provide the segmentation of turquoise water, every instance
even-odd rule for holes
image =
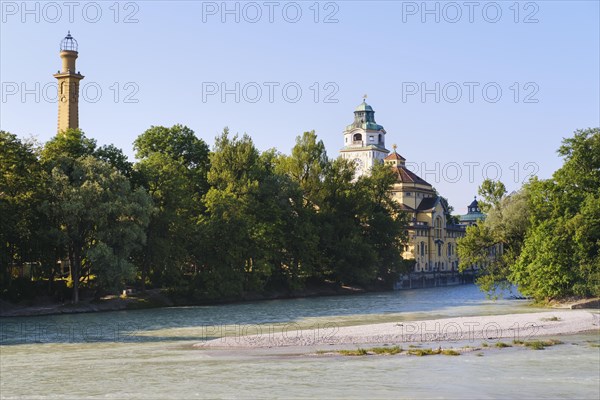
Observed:
[[[237,332],[239,327],[254,324],[277,327],[292,323],[304,328],[325,324],[346,325],[390,321],[536,311],[524,301],[514,300],[489,301],[473,285],[442,288],[336,297],[270,301],[229,305],[3,319],[0,352],[0,397],[5,398],[248,398],[552,398],[599,398],[600,350],[591,343],[599,341],[596,333],[561,337],[564,344],[537,351],[515,348],[485,350],[482,357],[472,353],[456,357],[437,356],[423,357],[390,356],[346,357],[308,354],[312,349],[244,350],[209,350],[192,348],[199,341]]]

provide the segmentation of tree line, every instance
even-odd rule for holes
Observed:
[[[42,145],[0,130],[0,288],[2,297],[13,301],[44,294],[70,296],[74,302],[79,301],[80,290],[96,294],[117,293],[129,285],[139,288],[163,288],[192,301],[242,298],[249,293],[291,292],[301,290],[308,284],[325,283],[389,287],[411,264],[400,257],[406,242],[407,217],[388,192],[396,177],[383,165],[374,168],[371,175],[354,180],[354,164],[341,158],[329,158],[322,143],[312,131],[298,137],[290,155],[271,150],[260,152],[248,135],[231,135],[227,129],[216,138],[213,150],[188,127],[176,125],[172,127],[152,126],[134,141],[135,162],[130,162],[122,150],[112,145],[100,146],[80,130],[66,130]],[[25,264],[31,267],[31,277],[20,277],[18,272]],[[68,262],[68,276],[62,275],[63,265]]]
[[[487,213],[487,219],[467,229],[466,236],[457,243],[461,269],[475,264],[484,266],[476,282],[485,290],[491,293],[515,284],[522,294],[540,301],[578,297],[600,296],[600,128],[577,130],[572,137],[564,139],[557,153],[564,158],[564,164],[548,180],[534,177],[517,191],[508,194],[502,182],[485,180],[479,188],[479,194],[483,197],[482,210]],[[500,243],[504,249],[502,256],[490,258],[489,249]]]

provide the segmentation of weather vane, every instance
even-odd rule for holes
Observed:
[[[367,94],[364,94],[363,96],[363,100],[366,100],[367,96]]]
[[[397,148],[397,147],[396,143],[395,145],[394,143],[393,146],[392,146],[394,150],[395,152]]]

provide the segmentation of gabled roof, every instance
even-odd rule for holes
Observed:
[[[400,203],[400,209],[404,211],[414,211],[416,210],[411,207],[403,203]]]
[[[440,203],[445,213],[449,212],[448,211],[443,201],[442,203],[440,195],[435,197],[432,197],[424,198],[421,202],[417,208],[417,211],[428,211],[432,210]]]
[[[408,169],[404,166],[395,166],[391,169],[398,175],[398,182],[405,183],[412,183],[424,185],[431,186],[430,184]]]
[[[394,152],[387,156],[384,160],[396,160],[405,161],[406,159],[400,155],[395,151]]]
[[[421,202],[417,208],[417,210],[422,211],[434,209],[440,199],[439,196],[437,197],[432,197],[424,198]]]

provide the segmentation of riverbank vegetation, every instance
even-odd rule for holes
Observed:
[[[463,354],[481,351],[482,347],[490,349],[489,345],[484,342],[481,347],[475,347],[467,346],[456,348],[442,348],[441,346],[436,349],[432,348],[418,348],[410,345],[408,351],[399,346],[393,346],[366,348],[359,347],[355,349],[329,350],[321,350],[316,352],[317,355],[331,355],[354,356],[385,355],[404,355],[421,357],[431,355],[435,355],[458,356]],[[520,340],[512,340],[515,346],[526,348],[533,350],[543,350],[548,347],[563,344],[562,341],[555,339],[546,339],[544,340],[530,340],[526,341]],[[495,347],[500,349],[504,348],[513,347],[513,345],[503,342],[496,342]],[[476,356],[482,356],[482,353],[475,353]]]
[[[45,295],[61,301],[71,298],[77,303],[82,290],[87,297],[115,293],[131,287],[140,290],[159,288],[179,303],[191,303],[208,300],[232,300],[273,293],[301,292],[306,286],[341,285],[389,288],[410,265],[400,257],[406,240],[407,216],[392,199],[388,190],[396,179],[387,167],[376,167],[370,176],[354,180],[354,165],[346,160],[330,158],[313,131],[298,137],[290,156],[271,150],[260,152],[249,136],[231,135],[227,129],[217,138],[213,150],[188,127],[177,125],[172,127],[150,127],[135,140],[136,162],[130,162],[122,151],[114,146],[100,146],[78,129],[63,132],[44,144],[21,140],[8,132],[0,131],[0,290],[3,299],[15,302]]]
[[[482,289],[491,293],[511,285],[516,285],[521,294],[542,302],[580,297],[600,297],[600,128],[576,131],[573,137],[565,139],[557,153],[564,158],[564,164],[548,179],[532,178],[517,191],[508,194],[502,182],[485,180],[478,191],[483,198],[482,207],[488,218],[474,226],[467,228],[467,235],[457,243],[461,270],[475,264],[481,267],[480,275],[477,280]],[[503,246],[503,254],[490,258],[490,249],[498,245]]]

